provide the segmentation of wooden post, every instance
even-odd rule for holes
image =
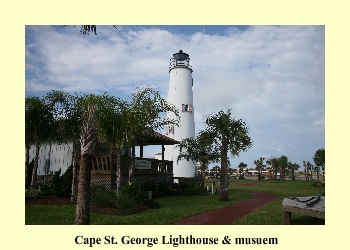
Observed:
[[[162,141],[162,171],[164,171],[164,153],[165,149],[164,145],[164,141]]]
[[[142,160],[143,156],[143,143],[141,139],[140,148],[140,157]]]
[[[291,213],[289,212],[282,211],[282,224],[285,225],[291,225]]]

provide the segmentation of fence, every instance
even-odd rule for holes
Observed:
[[[156,184],[165,181],[172,185],[173,181],[173,163],[172,161],[142,158],[135,158],[134,175],[134,180],[138,183],[143,183],[148,181],[152,181]],[[109,189],[116,189],[116,177],[117,159],[114,155],[110,161],[110,155],[105,155],[101,156],[94,156],[92,160],[91,179],[91,183],[97,185],[102,185]],[[129,169],[131,161],[131,157],[121,157],[121,177],[122,185],[128,184],[129,174]],[[37,175],[37,183],[43,183],[49,186],[51,186],[53,175]],[[77,171],[78,176],[79,171]]]

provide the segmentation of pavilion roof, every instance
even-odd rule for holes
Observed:
[[[180,142],[167,136],[161,134],[155,131],[152,131],[144,134],[142,145],[144,146],[151,145],[162,145],[164,142],[164,145],[172,145],[179,144]],[[137,142],[136,146],[140,146],[142,144],[139,142]]]

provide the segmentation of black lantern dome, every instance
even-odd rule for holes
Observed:
[[[178,51],[180,52],[173,54],[173,58],[170,59],[169,69],[169,73],[173,68],[182,67],[189,68],[192,72],[192,67],[190,64],[190,59],[188,54],[183,52],[184,51],[180,50]]]

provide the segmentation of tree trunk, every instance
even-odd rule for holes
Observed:
[[[80,166],[78,181],[78,195],[77,200],[76,213],[75,224],[78,225],[89,225],[90,223],[90,194],[91,174],[92,156],[87,154],[81,155]]]
[[[228,182],[227,173],[227,147],[224,146],[222,150],[221,151],[221,165],[220,184],[220,201],[228,201],[228,185],[227,180]]]
[[[30,146],[28,147],[27,145],[26,147],[26,151],[25,166],[25,186],[26,188],[29,184],[28,181],[29,183],[28,179],[29,165],[29,155]]]
[[[204,189],[205,177],[205,172],[203,169],[201,172],[201,177],[200,188],[203,189]]]
[[[32,179],[30,187],[30,189],[34,189],[36,185],[37,173],[38,164],[39,156],[40,146],[38,143],[36,146],[36,152],[34,164],[32,175]]]
[[[77,169],[77,156],[76,143],[74,139],[73,141],[73,145],[72,162],[72,166],[73,164],[72,171],[72,178],[71,195],[71,201],[73,201],[75,197],[76,193],[75,190],[76,192],[77,175],[76,177]]]
[[[135,146],[132,147],[132,151],[131,158],[129,168],[129,173],[128,184],[131,185],[134,181],[134,170],[135,154]]]
[[[91,172],[92,160],[94,152],[94,145],[97,139],[97,134],[95,129],[94,120],[94,106],[88,106],[89,114],[88,120],[84,127],[80,138],[81,148],[81,156],[79,173],[78,184],[78,193],[76,209],[75,225],[86,225],[90,224],[90,194]]]
[[[116,177],[116,187],[118,196],[121,196],[122,194],[122,187],[121,164],[121,149],[118,148],[117,152],[118,152],[117,158],[117,162]]]

